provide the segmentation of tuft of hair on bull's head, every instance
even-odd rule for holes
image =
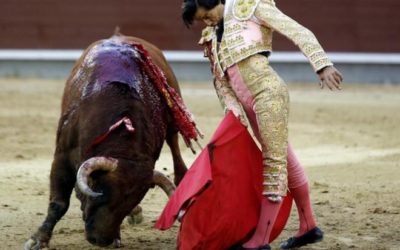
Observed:
[[[175,187],[169,179],[159,172],[155,171],[148,167],[144,169],[143,164],[152,167],[154,163],[143,161],[139,163],[123,159],[116,159],[108,157],[93,157],[82,163],[77,173],[78,198],[80,199],[82,204],[83,218],[85,225],[86,238],[92,244],[100,246],[107,246],[120,239],[120,226],[123,220],[139,203],[143,198],[150,187],[158,185],[166,192],[168,196],[172,195]]]

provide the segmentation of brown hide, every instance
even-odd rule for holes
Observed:
[[[165,58],[157,47],[141,39],[116,34],[112,38],[98,41],[89,46],[75,65],[65,86],[56,141],[56,147],[50,177],[50,202],[46,219],[38,230],[26,244],[24,249],[36,249],[35,244],[47,246],[55,225],[68,209],[70,195],[75,184],[77,172],[82,163],[94,158],[105,157],[117,161],[117,167],[111,172],[101,170],[91,173],[86,184],[101,196],[89,197],[76,188],[77,196],[81,201],[81,207],[85,224],[87,241],[103,247],[120,240],[119,228],[122,221],[142,199],[150,187],[154,185],[153,176],[154,165],[159,156],[165,138],[173,155],[175,178],[175,184],[179,183],[186,171],[186,167],[182,160],[179,150],[177,132],[165,102],[137,63],[131,43],[140,43],[145,47],[155,64],[161,68],[171,86],[180,94],[177,81]],[[131,121],[135,130],[130,132],[122,125],[117,127],[98,144],[94,145],[93,142],[103,135],[109,128],[124,117]]]
[[[117,33],[115,36],[119,36],[120,40],[129,44],[133,42],[142,44],[149,53],[155,64],[161,68],[165,75],[170,86],[171,86],[181,95],[179,86],[176,78],[172,70],[166,60],[160,49],[159,49],[154,45],[142,39],[136,37],[126,36]],[[89,51],[97,44],[102,41],[97,41],[89,46],[83,53],[82,55],[75,65],[66,84],[62,101],[62,114],[64,114],[75,100],[80,97],[79,93],[72,91],[71,85],[72,81],[71,77],[73,77],[76,73],[86,56]]]

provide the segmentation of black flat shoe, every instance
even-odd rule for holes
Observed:
[[[266,245],[260,247],[252,248],[245,248],[241,245],[237,245],[230,248],[228,249],[231,250],[271,250],[271,249],[270,245],[266,244]]]
[[[281,243],[280,246],[281,249],[287,249],[298,248],[305,245],[315,243],[321,241],[322,241],[323,237],[324,234],[322,230],[317,227],[316,227],[301,236],[297,237],[292,237],[290,238],[286,241]]]

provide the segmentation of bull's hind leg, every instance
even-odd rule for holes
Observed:
[[[47,215],[46,219],[38,229],[37,232],[32,235],[31,239],[27,241],[24,247],[25,250],[35,250],[47,247],[51,238],[53,230],[56,224],[68,210],[70,198],[76,179],[74,172],[69,166],[67,157],[63,154],[55,156],[51,169],[50,180],[50,198]]]
[[[166,139],[167,143],[170,148],[172,154],[174,167],[174,182],[177,187],[178,185],[183,178],[186,172],[187,172],[187,168],[182,158],[179,146],[178,139],[178,133],[174,131],[175,132],[169,132]]]

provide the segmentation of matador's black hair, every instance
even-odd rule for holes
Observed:
[[[196,13],[198,7],[202,7],[206,9],[206,10],[210,10],[217,6],[219,3],[225,4],[225,0],[184,0],[182,7],[182,17],[183,21],[188,28],[193,24],[194,17]]]

